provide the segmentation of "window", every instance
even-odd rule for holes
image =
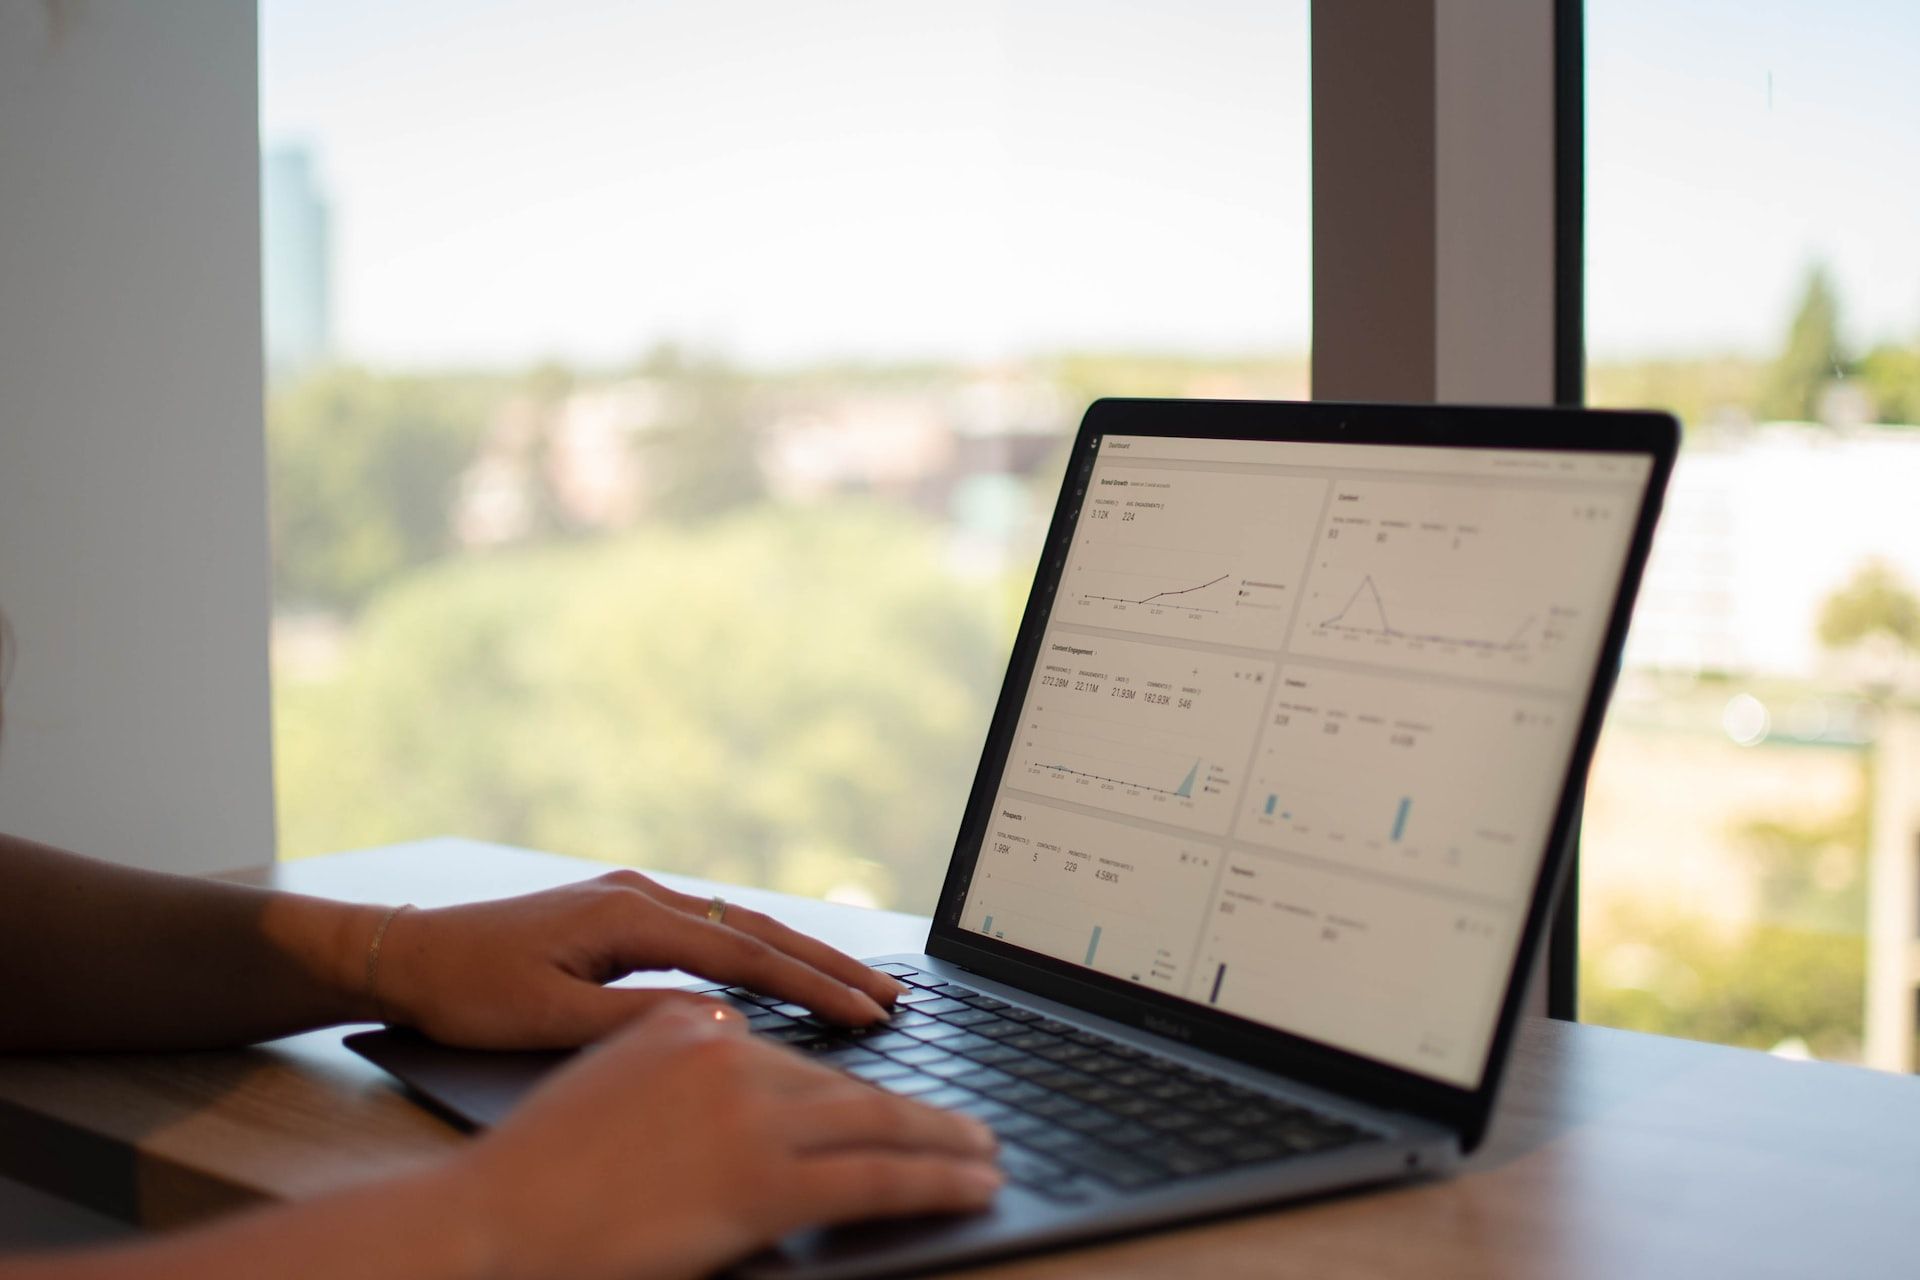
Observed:
[[[275,732],[283,857],[452,833],[912,910],[932,906],[1071,427],[1095,394],[1306,395],[1309,243],[1307,5],[1120,6],[1060,0],[1038,5],[445,3],[305,5],[271,0],[262,9],[262,118],[275,586]]]
[[[1608,1024],[1913,1071],[1912,860],[1920,766],[1912,750],[1920,691],[1920,522],[1920,241],[1911,232],[1920,95],[1906,69],[1920,49],[1920,12],[1867,3],[1657,4],[1642,0],[1595,0],[1587,6],[1589,393],[1594,404],[1671,406],[1688,431],[1591,787],[1583,836],[1581,1017]]]

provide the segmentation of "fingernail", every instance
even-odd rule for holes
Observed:
[[[888,979],[888,983],[891,993],[891,998],[896,1000],[903,996],[907,993],[908,988],[906,984],[893,979]]]
[[[989,1196],[1000,1188],[1005,1180],[1003,1172],[996,1166],[985,1164],[976,1164],[965,1167],[962,1176],[969,1190],[982,1196]]]
[[[884,1020],[888,1015],[885,1009],[870,996],[863,992],[849,988],[857,999],[869,1012],[869,1019],[875,1021]]]
[[[978,1150],[984,1153],[996,1150],[998,1143],[997,1138],[990,1127],[984,1123],[976,1120],[970,1120],[972,1145]]]

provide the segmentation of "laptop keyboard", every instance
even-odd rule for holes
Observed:
[[[1001,1141],[1000,1164],[1010,1181],[1058,1202],[1085,1200],[1099,1187],[1128,1192],[1308,1155],[1378,1139],[1378,1135],[1338,1118],[1281,1100],[901,964],[876,966],[909,986],[888,1022],[857,1029],[826,1024],[801,1006],[736,987],[706,988],[743,1011],[752,1030],[898,1095],[969,1115],[991,1126]]]

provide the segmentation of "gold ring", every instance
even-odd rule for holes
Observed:
[[[728,906],[727,902],[720,896],[713,896],[706,912],[706,918],[712,923],[723,923]]]

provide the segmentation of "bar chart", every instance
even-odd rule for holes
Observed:
[[[997,806],[969,891],[966,926],[986,935],[1136,982],[1177,993],[1187,986],[1186,966],[1205,914],[1208,892],[1221,854],[1211,842],[1157,834],[1004,796]]]
[[[1279,688],[1256,754],[1236,834],[1251,843],[1466,892],[1510,898],[1531,886],[1531,868],[1543,849],[1570,737],[1563,726],[1570,709],[1563,700],[1293,664],[1279,671]]]
[[[1363,1053],[1465,1081],[1478,1072],[1477,1054],[1501,987],[1495,972],[1510,952],[1516,912],[1463,904],[1414,888],[1401,888],[1253,854],[1229,851],[1217,895],[1208,914],[1187,994],[1194,1000]]]

